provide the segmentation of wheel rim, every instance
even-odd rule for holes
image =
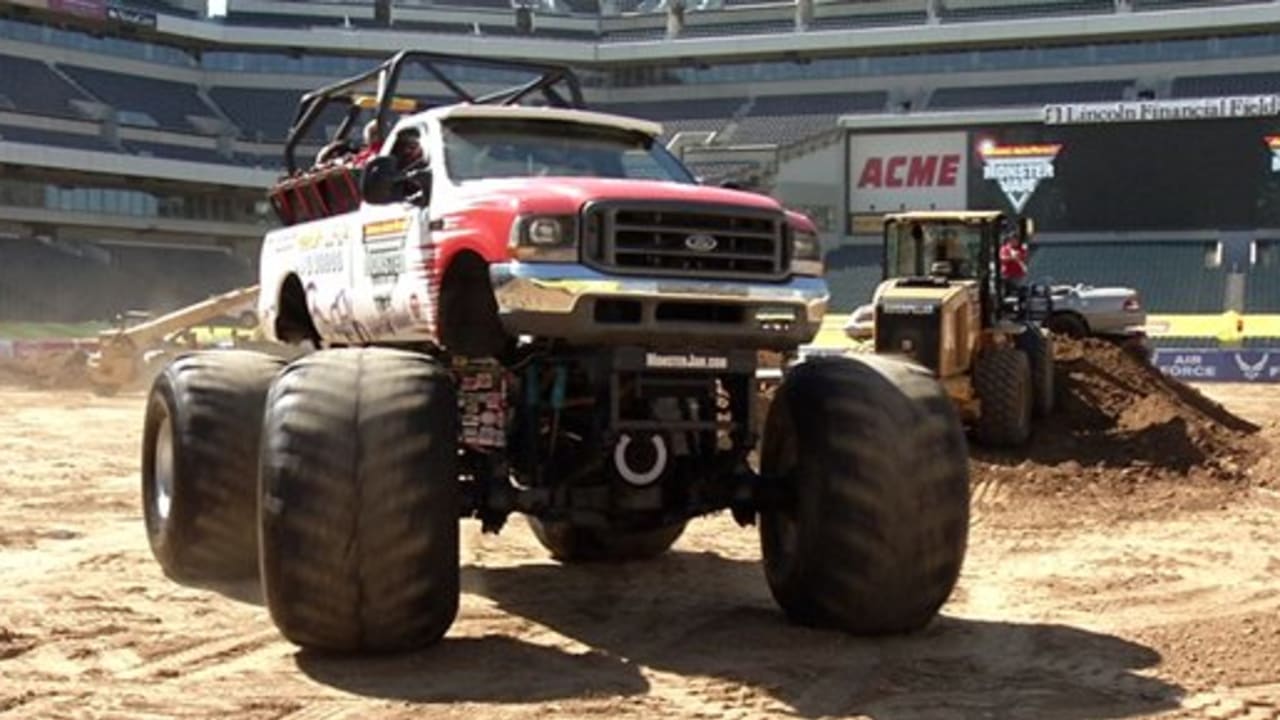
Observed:
[[[153,507],[155,515],[160,524],[167,522],[171,509],[174,484],[174,457],[172,424],[171,419],[167,414],[160,422],[157,432],[153,461],[152,485]]]

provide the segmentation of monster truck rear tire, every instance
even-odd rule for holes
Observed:
[[[639,530],[598,529],[575,526],[563,521],[544,521],[534,517],[527,517],[530,527],[538,541],[550,552],[553,558],[565,563],[582,562],[622,562],[644,560],[656,557],[667,551],[683,533],[686,524],[682,522],[653,529]]]
[[[969,505],[968,456],[962,425],[946,392],[927,369],[888,357],[812,359],[793,368],[780,387],[766,421],[761,457],[766,499],[760,514],[760,533],[766,578],[776,600],[793,622],[871,635],[911,632],[929,623],[955,587],[967,546]]]
[[[973,374],[973,387],[981,405],[980,415],[975,426],[975,434],[978,441],[989,446],[1014,447],[1025,444],[1030,437],[1034,395],[1031,364],[1026,353],[1014,347],[998,347],[986,351],[977,359]]]
[[[261,570],[265,600],[274,622],[286,638],[299,646],[328,651],[397,651],[423,647],[438,642],[455,619],[459,600],[459,524],[461,500],[457,471],[457,427],[455,390],[449,373],[428,356],[387,349],[346,349],[315,352],[287,366],[270,390],[264,424],[260,474]]]
[[[152,384],[145,414],[142,461],[142,494],[145,525],[151,550],[166,574],[179,581],[194,582],[253,578],[257,570],[257,463],[262,415],[268,388],[284,362],[264,354],[241,351],[214,351],[181,356],[162,370]]]
[[[1052,336],[1029,325],[1018,337],[1018,347],[1026,353],[1031,367],[1033,391],[1033,416],[1041,419],[1051,414],[1055,406],[1056,395],[1054,358]]]

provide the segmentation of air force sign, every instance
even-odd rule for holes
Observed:
[[[1275,383],[1280,382],[1280,352],[1266,351],[1250,351],[1160,348],[1154,353],[1153,362],[1165,375],[1191,382],[1224,382]]]

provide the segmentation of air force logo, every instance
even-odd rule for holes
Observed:
[[[1260,378],[1265,370],[1269,360],[1269,353],[1263,353],[1261,357],[1257,362],[1253,363],[1246,362],[1241,353],[1235,353],[1234,358],[1237,366],[1246,380],[1251,381],[1255,381]]]

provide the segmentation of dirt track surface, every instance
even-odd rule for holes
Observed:
[[[1208,476],[1145,478],[1142,483],[1109,482],[1105,464],[1081,483],[1020,481],[1035,469],[1007,458],[986,461],[1001,472],[976,473],[974,522],[965,573],[942,618],[914,638],[866,640],[788,626],[773,606],[759,566],[757,536],[722,516],[695,522],[672,554],[656,562],[619,567],[561,567],[548,559],[519,519],[496,538],[464,525],[464,594],[459,619],[441,646],[413,655],[356,660],[304,654],[279,638],[251,588],[208,590],[180,587],[162,577],[146,546],[139,509],[137,470],[142,397],[103,399],[84,393],[0,389],[0,718],[155,718],[646,717],[741,718],[795,716],[1102,718],[1135,716],[1280,718],[1280,494],[1263,486]],[[1280,415],[1280,389],[1216,387],[1208,391],[1274,435]]]

